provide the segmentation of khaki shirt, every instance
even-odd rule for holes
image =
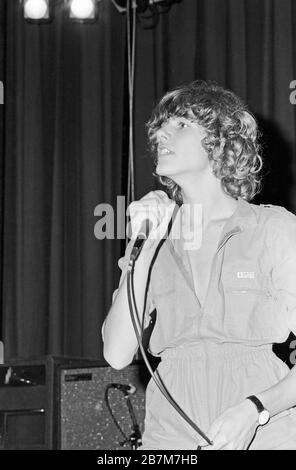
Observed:
[[[255,346],[284,342],[291,331],[296,332],[296,216],[280,206],[250,204],[239,197],[236,211],[226,222],[212,263],[210,280],[203,308],[196,294],[190,268],[186,262],[182,245],[170,235],[161,246],[152,268],[145,317],[145,327],[149,322],[151,313],[155,308],[157,312],[155,325],[150,340],[150,352],[155,355],[161,355],[166,350],[190,343],[196,344],[201,340],[208,340],[217,343],[234,343]],[[126,271],[133,242],[129,242],[125,255],[118,263],[122,271],[121,283]],[[180,209],[173,224],[181,224]]]

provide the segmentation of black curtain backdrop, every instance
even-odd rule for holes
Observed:
[[[47,25],[29,25],[24,22],[18,0],[2,1],[0,15],[6,3],[5,29],[5,50],[0,59],[5,70],[6,92],[5,116],[4,191],[3,298],[3,335],[7,357],[25,357],[44,354],[62,354],[90,357],[102,357],[100,327],[110,305],[112,292],[118,282],[119,274],[116,262],[124,245],[120,240],[97,240],[94,235],[94,207],[101,202],[116,205],[116,196],[125,193],[127,164],[123,147],[127,130],[126,114],[125,17],[117,12],[110,1],[102,0],[103,12],[100,22],[94,25],[71,24],[56,8],[54,21]],[[155,29],[145,29],[148,20],[139,19],[137,27],[135,114],[136,198],[140,197],[157,186],[152,176],[152,163],[146,148],[145,124],[155,103],[167,89],[194,79],[210,79],[232,89],[245,100],[260,122],[266,176],[262,194],[255,201],[283,205],[296,213],[296,106],[290,102],[290,82],[296,79],[296,6],[294,0],[182,0],[160,17]]]
[[[144,194],[150,189],[151,181],[146,175],[151,173],[152,167],[151,160],[148,156],[143,124],[148,119],[153,105],[167,89],[195,79],[213,80],[231,89],[244,99],[259,121],[263,135],[262,142],[265,161],[265,183],[262,195],[256,202],[264,201],[276,204],[281,204],[296,212],[296,106],[290,103],[290,82],[296,79],[296,2],[292,0],[184,0],[173,6],[169,14],[161,15],[156,29],[148,30],[138,29],[136,92],[136,185],[138,197]]]
[[[1,288],[0,293],[0,305],[2,306],[2,289],[3,255],[3,217],[4,203],[3,199],[4,185],[4,105],[0,103],[0,284]],[[4,73],[5,53],[5,3],[0,1],[0,80],[4,86],[5,77]],[[0,341],[2,338],[2,322],[1,320],[2,316],[0,313]]]
[[[100,357],[102,349],[100,327],[110,302],[113,287],[118,280],[113,261],[120,256],[120,245],[111,240],[97,240],[94,234],[95,221],[94,208],[101,203],[116,205],[116,196],[120,194],[122,184],[121,179],[124,68],[125,40],[125,21],[112,6],[110,2],[104,2],[100,21],[95,24],[81,24],[70,22],[57,3],[51,24],[29,24],[24,21],[21,5],[18,0],[7,0],[7,5],[6,32],[5,178],[3,313],[3,334],[6,359],[10,357],[26,357],[47,354],[71,355],[85,357]]]

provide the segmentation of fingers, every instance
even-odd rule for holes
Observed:
[[[208,442],[203,439],[198,443],[202,446],[202,450],[218,450],[218,447],[225,444],[223,440],[223,435],[220,431],[221,427],[221,422],[217,419],[211,426],[207,432],[206,434],[208,438],[212,441],[212,445],[209,445]]]
[[[162,238],[162,228],[163,224],[169,223],[175,204],[167,195],[164,191],[158,190],[156,191],[152,191],[139,200],[133,202],[129,205],[127,213],[130,217],[130,223],[127,228],[127,236],[132,239],[135,239],[144,225],[143,222],[148,219],[149,223],[149,228],[148,230],[150,238]],[[146,229],[142,229],[146,234]]]
[[[154,191],[149,193],[139,200],[138,201],[134,201],[129,205],[127,213],[132,218],[136,217],[138,214],[142,214],[149,218],[149,214],[151,210],[153,218],[153,214],[157,214],[157,210],[164,215],[164,205],[168,203],[170,200],[166,194],[162,191]]]
[[[201,450],[211,451],[218,450],[243,450],[243,447],[235,446],[234,442],[224,442],[224,444],[220,443],[217,441],[211,446],[212,445],[201,446]]]
[[[172,214],[176,205],[175,202],[171,201],[167,204],[166,204],[164,212],[162,212],[161,217],[158,221],[159,223],[154,225],[149,235],[149,239],[152,240],[161,240],[167,233],[168,228],[170,220],[172,216]]]
[[[131,229],[131,233],[127,233],[128,237],[134,239],[138,234],[142,226],[142,224],[145,220],[149,220],[149,232],[151,229],[151,225],[153,227],[158,225],[159,221],[162,217],[162,211],[155,202],[153,202],[143,204],[139,202],[133,203],[129,206],[130,225],[128,225],[128,228]]]
[[[210,445],[204,438],[200,437],[198,443],[198,445],[202,448],[206,447]]]
[[[159,196],[160,198],[169,200],[169,198],[167,194],[168,193],[166,193],[162,190],[156,190],[150,193],[153,193]]]
[[[229,408],[220,415],[212,424],[207,433],[208,438],[213,441],[213,445],[202,446],[202,450],[242,450],[248,447],[256,431],[256,428],[252,417],[245,413],[245,408],[240,404],[233,407]]]
[[[217,425],[216,429],[212,429],[212,432],[208,431],[207,435],[211,441],[212,441],[213,445],[209,445],[208,443],[202,442],[201,445],[202,450],[242,450],[246,448],[246,442],[249,442],[250,438],[243,438],[237,435],[233,435],[228,428],[224,429],[222,424],[218,429]]]
[[[207,434],[210,440],[214,443],[219,435],[221,436],[222,434],[218,432],[220,432],[222,424],[220,420],[217,420],[213,422]]]
[[[210,451],[219,450],[223,450],[232,449],[232,443],[227,443],[225,439],[221,435],[221,438],[217,438],[216,440],[212,441],[214,445],[210,445],[208,444],[204,446],[200,446],[202,447],[202,450]]]

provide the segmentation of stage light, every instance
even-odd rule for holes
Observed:
[[[50,18],[50,11],[49,0],[24,0],[23,6],[24,10],[24,17],[26,20],[39,21],[48,21]]]
[[[70,0],[69,4],[70,8],[70,18],[80,20],[91,20],[96,18],[96,1],[98,0]]]

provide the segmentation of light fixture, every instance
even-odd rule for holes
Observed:
[[[36,22],[46,22],[50,20],[51,14],[51,9],[49,0],[23,0],[23,5],[24,17],[27,21]]]
[[[69,17],[74,20],[86,22],[84,21],[94,21],[97,16],[97,2],[101,0],[69,0],[68,4],[69,8]]]

